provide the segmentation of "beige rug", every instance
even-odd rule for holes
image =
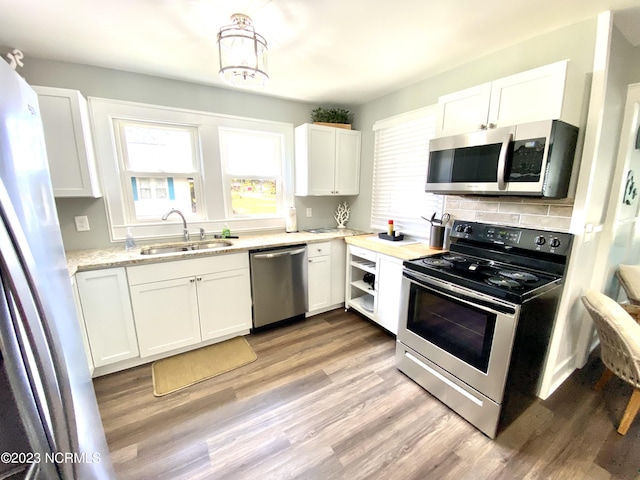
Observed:
[[[244,337],[236,337],[229,340],[157,361],[152,364],[152,371],[154,390],[154,395],[159,397],[179,390],[194,384],[240,367],[256,360],[257,356],[251,348]]]

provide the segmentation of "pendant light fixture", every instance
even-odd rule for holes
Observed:
[[[219,74],[224,81],[236,86],[265,86],[269,79],[267,71],[267,43],[263,36],[257,33],[251,23],[251,18],[243,14],[235,14],[231,16],[232,25],[221,27],[218,38],[220,69]]]

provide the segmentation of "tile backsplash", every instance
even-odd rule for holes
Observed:
[[[569,232],[570,225],[573,208],[573,198],[555,200],[520,197],[450,196],[445,196],[445,211],[451,215],[452,220],[464,220],[552,230]]]

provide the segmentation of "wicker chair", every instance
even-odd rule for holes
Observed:
[[[624,309],[638,322],[640,322],[640,265],[619,265],[616,275],[629,301],[629,304],[621,304]]]
[[[588,290],[582,298],[583,303],[593,320],[599,336],[601,347],[601,359],[605,366],[605,370],[594,388],[599,391],[614,374],[632,385],[634,389],[617,431],[622,435],[626,434],[640,407],[640,325],[634,321],[616,301],[597,291]]]

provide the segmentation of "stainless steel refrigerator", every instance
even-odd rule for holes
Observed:
[[[79,329],[52,190],[36,93],[0,58],[0,285],[0,478],[77,479],[115,479]]]

